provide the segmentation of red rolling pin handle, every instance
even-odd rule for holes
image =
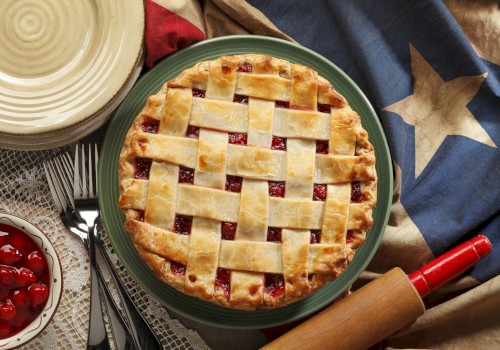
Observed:
[[[422,298],[426,296],[433,291],[439,288],[457,276],[459,276],[492,250],[492,246],[487,237],[480,235],[456,247],[440,256],[409,275],[408,277]]]
[[[304,350],[333,349],[364,350],[410,323],[424,313],[425,309],[422,299],[426,295],[464,272],[492,250],[492,245],[485,236],[478,236],[442,255],[408,276],[399,268],[394,268],[356,291],[347,297],[329,306],[325,309],[302,323],[290,331],[266,345],[261,349],[270,350]]]

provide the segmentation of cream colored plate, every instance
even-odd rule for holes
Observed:
[[[72,1],[50,0],[0,0],[0,44],[0,133],[14,144],[21,143],[19,137],[46,137],[65,129],[80,130],[85,121],[101,114],[130,81],[137,68],[142,50],[144,27],[144,9],[142,0],[84,0]],[[96,125],[96,121],[92,120],[90,125]]]

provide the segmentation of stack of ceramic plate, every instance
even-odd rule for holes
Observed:
[[[87,0],[71,1],[49,0],[1,0],[0,5],[0,30],[0,147],[25,150],[44,149],[63,145],[79,139],[95,130],[106,122],[111,113],[125,97],[138,77],[142,66],[144,25],[144,9],[142,0]]]

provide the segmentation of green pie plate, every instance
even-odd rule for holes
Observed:
[[[129,273],[144,290],[166,307],[183,316],[199,322],[220,327],[236,329],[252,329],[272,327],[301,319],[318,311],[333,301],[352,285],[371,260],[381,241],[388,219],[391,201],[393,181],[392,165],[388,145],[376,113],[365,96],[349,77],[332,63],[317,53],[293,43],[274,38],[257,36],[229,36],[204,41],[185,48],[165,58],[152,69],[142,76],[117,110],[108,127],[100,155],[98,189],[101,214],[105,230],[118,257]],[[374,223],[367,235],[366,241],[344,273],[311,296],[290,305],[273,310],[241,311],[224,308],[181,293],[161,281],[139,257],[131,240],[123,228],[124,217],[116,205],[119,195],[118,168],[118,160],[124,138],[132,122],[142,109],[148,96],[156,93],[164,83],[201,60],[214,59],[219,56],[244,53],[268,54],[311,67],[334,85],[361,117],[364,128],[368,131],[370,140],[374,146],[377,160],[376,167],[379,179],[377,205],[373,213]]]

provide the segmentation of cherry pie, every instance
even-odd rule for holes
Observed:
[[[310,68],[270,56],[246,54],[200,62],[165,84],[157,94],[149,97],[144,108],[134,121],[124,141],[119,164],[120,188],[119,206],[126,214],[125,228],[143,260],[164,282],[185,293],[226,307],[247,310],[279,307],[304,298],[341,274],[365,239],[365,234],[372,224],[372,210],[376,202],[376,176],[374,150],[357,114],[331,84]]]

